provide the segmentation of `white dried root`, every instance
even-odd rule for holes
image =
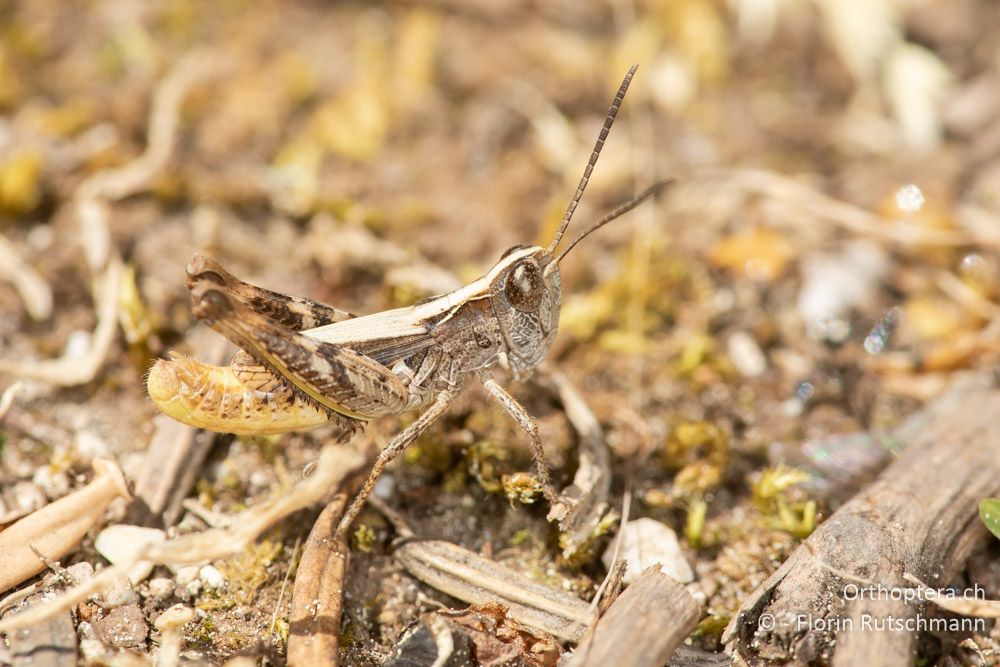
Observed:
[[[164,611],[156,620],[154,624],[161,634],[160,644],[156,658],[156,666],[161,667],[174,667],[179,664],[179,656],[182,646],[183,636],[182,627],[194,618],[194,610],[182,604],[177,604]]]
[[[114,339],[117,326],[117,306],[122,274],[122,262],[114,256],[107,264],[97,284],[96,305],[97,323],[87,351],[81,356],[65,356],[53,359],[28,361],[12,359],[0,359],[0,373],[6,373],[59,386],[75,386],[92,381],[106,358]]]
[[[58,560],[74,549],[83,537],[101,518],[108,505],[117,497],[130,498],[126,482],[119,466],[110,460],[98,459],[92,463],[97,476],[86,486],[21,519],[0,534],[0,589],[1,593],[44,570],[47,566],[40,556],[50,560]]]
[[[87,351],[83,356],[65,356],[56,359],[35,361],[0,360],[0,373],[7,373],[60,386],[76,386],[93,381],[108,355],[117,327],[116,311],[122,284],[122,263],[116,252],[112,252],[110,227],[108,223],[108,203],[136,193],[147,187],[168,162],[174,149],[183,99],[194,83],[219,69],[217,59],[204,54],[193,54],[181,60],[159,85],[155,93],[149,120],[147,149],[136,159],[121,167],[106,169],[94,174],[81,183],[73,196],[81,229],[81,240],[88,265],[95,277],[97,323]],[[0,246],[0,264],[4,260]]]
[[[145,189],[170,160],[176,143],[182,101],[193,85],[218,70],[219,60],[204,53],[195,53],[182,58],[174,68],[160,83],[155,91],[149,117],[149,126],[146,149],[140,156],[123,166],[101,170],[88,178],[79,185],[74,196],[84,249],[89,267],[96,273],[104,267],[111,255],[111,240],[109,227],[107,202],[117,201]]]
[[[53,304],[53,298],[51,289],[33,267],[22,259],[12,244],[4,237],[0,235],[0,279],[12,284],[20,296],[28,315],[34,320],[39,321],[47,319],[51,316]]]
[[[0,421],[2,421],[10,409],[16,397],[23,390],[23,384],[19,382],[15,382],[7,387],[0,396]]]

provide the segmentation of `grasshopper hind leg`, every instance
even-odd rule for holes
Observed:
[[[335,539],[339,539],[344,536],[363,507],[385,467],[395,458],[447,409],[454,397],[453,390],[444,390],[437,395],[433,403],[409,426],[395,436],[379,454],[362,488],[355,497],[342,518],[336,530]]]
[[[374,360],[349,348],[312,339],[262,316],[235,295],[222,288],[212,278],[195,282],[191,290],[194,314],[260,362],[270,374],[285,381],[322,406],[350,417],[368,419],[402,411],[407,405],[409,394],[402,380],[388,368]]]
[[[189,289],[193,291],[201,284],[210,283],[220,290],[231,295],[261,315],[284,327],[297,331],[301,331],[354,318],[353,314],[306,298],[289,296],[252,285],[237,278],[227,271],[217,261],[197,253],[190,261],[187,268]]]

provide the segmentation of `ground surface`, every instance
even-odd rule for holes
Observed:
[[[987,1],[814,3],[731,3],[691,0],[638,3],[427,2],[373,3],[121,1],[91,3],[33,2],[0,8],[0,233],[43,287],[14,289],[21,271],[7,258],[0,293],[0,357],[25,361],[84,353],[96,338],[95,279],[118,254],[126,266],[117,294],[117,333],[95,372],[66,388],[28,378],[1,426],[0,516],[15,518],[85,482],[95,453],[116,457],[131,480],[158,463],[145,457],[156,413],[142,382],[152,360],[174,349],[209,358],[188,303],[184,267],[195,250],[210,254],[247,281],[365,314],[439,293],[449,274],[471,281],[513,244],[548,242],[581,172],[614,91],[631,62],[641,66],[575,221],[576,230],[660,177],[680,179],[663,197],[587,240],[564,262],[562,331],[548,359],[578,387],[604,428],[613,466],[612,506],[630,491],[633,517],[654,517],[680,533],[708,610],[695,642],[714,650],[727,618],[811,528],[862,483],[862,452],[827,470],[799,450],[805,441],[836,449],[846,434],[885,429],[941,391],[956,372],[997,363],[1000,204],[1000,7]],[[565,563],[542,506],[511,503],[502,494],[503,476],[531,469],[526,438],[474,387],[397,463],[381,493],[419,535],[455,542],[588,598],[607,572],[597,557],[611,537],[596,542],[594,556]],[[216,563],[230,587],[183,589],[160,599],[139,588],[146,620],[180,600],[203,610],[185,630],[187,656],[218,662],[240,652],[284,663],[285,580],[316,513],[302,512],[272,531],[243,560]],[[408,623],[439,604],[461,605],[411,578],[388,554],[394,531],[370,509],[347,578],[342,643],[346,664],[380,664]],[[213,513],[229,515],[288,488],[332,434],[324,431],[262,439],[219,437],[189,497]],[[105,196],[110,251],[101,252],[103,226],[81,224],[82,182],[103,170],[128,164],[146,149],[153,97],[179,69],[187,73],[177,105],[173,150],[128,197]],[[576,436],[557,402],[533,383],[506,383],[538,420],[559,481],[568,483],[576,466]],[[412,416],[378,421],[353,446],[382,444]],[[92,546],[96,528],[64,562],[105,563]],[[931,660],[954,649],[952,637],[922,647]],[[815,467],[809,485],[778,462]],[[184,534],[205,526],[189,514],[173,530]],[[158,641],[155,631],[130,650],[152,653]]]

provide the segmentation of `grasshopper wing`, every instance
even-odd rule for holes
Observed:
[[[344,415],[361,419],[370,419],[387,414],[398,413],[406,408],[409,393],[403,382],[388,368],[371,358],[340,345],[314,340],[259,314],[213,278],[194,281],[192,288],[193,310],[196,316],[261,362],[273,373],[287,381],[322,406]]]

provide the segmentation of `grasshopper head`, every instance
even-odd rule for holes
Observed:
[[[561,298],[560,275],[557,261],[553,255],[544,248],[536,246],[515,246],[506,252],[490,272],[490,299],[499,323],[505,350],[506,366],[517,375],[528,374],[544,358],[557,333]]]
[[[505,348],[500,362],[517,376],[528,373],[541,362],[555,338],[557,332],[561,298],[559,263],[581,240],[667,187],[673,180],[660,181],[608,213],[586,229],[556,255],[557,249],[588,183],[593,169],[637,67],[633,65],[625,77],[610,108],[583,175],[549,246],[515,246],[506,252],[488,275],[492,305],[499,322]]]

